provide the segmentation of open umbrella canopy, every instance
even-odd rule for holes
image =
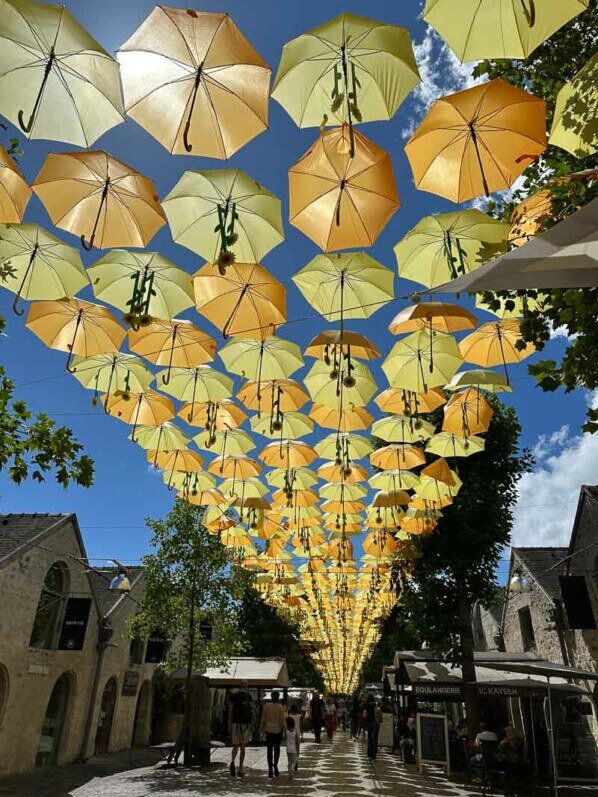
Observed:
[[[426,445],[426,452],[436,454],[441,457],[466,457],[484,450],[485,442],[482,438],[476,436],[462,437],[449,432],[440,432],[430,439]]]
[[[353,484],[362,482],[367,480],[370,474],[366,468],[358,464],[352,463],[348,466],[344,465],[338,465],[335,461],[331,461],[319,466],[317,470],[317,474],[318,478],[328,482]]]
[[[474,386],[454,394],[444,407],[444,417],[442,430],[462,436],[466,436],[483,433],[488,430],[494,411],[488,402]]]
[[[88,148],[106,131],[124,121],[124,116],[118,64],[78,22],[65,7],[26,0],[1,0],[0,9],[0,112],[29,138],[60,141]]]
[[[271,95],[282,105],[299,127],[312,127],[329,123],[334,125],[349,121],[362,122],[390,119],[413,88],[421,82],[408,31],[397,26],[385,24],[353,14],[345,13],[285,44]]]
[[[388,328],[391,333],[395,335],[403,334],[426,329],[448,333],[452,333],[467,330],[474,329],[478,322],[474,315],[460,305],[441,302],[420,302],[404,308],[393,318]]]
[[[190,154],[223,159],[227,158],[268,127],[268,96],[271,70],[227,14],[157,6],[118,51],[127,113],[173,154]]]
[[[260,339],[275,332],[277,327],[287,320],[286,297],[286,287],[260,264],[235,263],[227,267],[224,275],[217,265],[206,264],[196,272],[193,278],[196,310],[223,332],[223,337],[233,336]]]
[[[368,456],[373,451],[373,446],[370,440],[360,435],[348,433],[342,434],[330,434],[316,444],[315,449],[321,459],[336,459],[342,457],[343,453],[346,453],[352,461],[361,459]]]
[[[170,319],[193,305],[192,283],[190,275],[163,256],[155,252],[134,252],[118,249],[104,254],[87,272],[96,298],[106,302],[124,311],[124,320],[135,328],[146,325],[156,316],[161,319]]]
[[[179,411],[178,416],[191,425],[216,430],[233,429],[242,425],[248,416],[232,399],[223,398],[216,401],[205,401],[187,402]]]
[[[350,132],[347,125],[324,132],[311,148],[289,171],[289,221],[310,238],[325,252],[343,249],[372,246],[382,230],[400,206],[390,155],[355,131],[355,155],[351,156]]]
[[[154,391],[146,391],[139,393],[135,393],[124,396],[120,394],[107,395],[102,399],[106,413],[124,422],[133,426],[132,441],[137,442],[136,432],[138,426],[151,426],[158,427],[174,417],[175,412],[173,403],[166,397]]]
[[[427,391],[431,388],[445,385],[454,375],[464,359],[455,339],[446,333],[434,332],[431,337],[427,331],[419,331],[411,334],[395,344],[383,364],[382,368],[392,387],[398,387],[418,393]]]
[[[302,367],[304,363],[299,346],[294,343],[273,335],[269,335],[260,341],[249,338],[238,338],[231,340],[219,351],[219,355],[228,371],[242,376],[247,379],[258,383],[260,394],[264,396],[264,382],[271,380],[287,379],[297,370]]]
[[[325,330],[312,339],[304,351],[305,355],[325,360],[327,363],[340,360],[340,356],[351,356],[357,359],[373,360],[381,356],[380,352],[372,342],[361,334],[344,330]]]
[[[401,388],[394,388],[390,387],[381,392],[374,400],[377,405],[383,412],[391,414],[401,414],[410,416],[429,413],[446,403],[446,397],[442,389],[438,387],[430,389],[426,392],[419,393]]]
[[[456,202],[462,202],[490,192],[509,188],[528,165],[546,149],[546,102],[500,79],[495,80],[446,96],[436,101],[405,146],[405,151],[410,162],[416,187],[439,195]]]
[[[390,443],[415,443],[427,439],[433,435],[435,430],[435,426],[429,422],[419,419],[415,419],[411,416],[397,414],[382,418],[375,422],[372,426],[371,432],[373,436]]]
[[[250,424],[252,431],[272,439],[284,438],[295,439],[305,436],[313,432],[314,424],[310,417],[299,412],[290,412],[286,413],[281,413],[280,416],[264,414],[257,415],[251,418]]]
[[[308,489],[318,483],[318,477],[307,467],[299,467],[288,470],[281,468],[274,468],[267,473],[265,478],[267,483],[270,485],[287,491],[292,490],[303,490]]]
[[[100,393],[129,395],[147,391],[154,376],[138,357],[126,353],[115,351],[86,357],[76,356],[72,359],[71,372],[83,387],[94,391],[94,401]]]
[[[216,402],[230,397],[233,389],[233,379],[207,365],[200,365],[194,368],[174,368],[169,371],[160,371],[156,376],[157,383],[163,391],[178,399],[193,404],[197,402]],[[169,378],[165,381],[167,373]]]
[[[598,53],[596,53],[573,78],[572,80],[563,86],[558,94],[549,139],[549,143],[565,150],[578,158],[583,158],[595,153],[598,149]]]
[[[526,344],[522,350],[516,346],[521,337],[520,321],[516,319],[506,319],[501,321],[485,323],[459,343],[459,347],[464,360],[485,367],[500,365],[504,367],[507,383],[509,383],[507,363],[520,362],[535,352],[535,347],[531,344]]]
[[[211,432],[207,430],[199,433],[193,439],[197,446],[201,449],[208,450],[222,456],[226,456],[231,455],[235,456],[244,455],[256,447],[254,440],[246,431],[239,429],[225,429]]]
[[[399,273],[401,277],[432,287],[463,274],[474,270],[497,255],[506,251],[509,225],[491,217],[476,208],[428,216],[420,220],[394,247]]]
[[[491,393],[505,392],[513,392],[505,376],[489,369],[470,369],[472,370],[457,372],[446,387],[447,391],[456,390],[465,387],[472,386],[479,390],[479,388]]]
[[[368,480],[370,485],[373,489],[393,492],[416,489],[420,483],[420,477],[409,470],[405,469],[396,468],[383,471],[372,476]]]
[[[251,477],[246,479],[233,481],[232,479],[225,479],[221,482],[220,487],[222,493],[230,496],[242,495],[247,498],[252,498],[263,497],[268,493],[268,489],[259,478]]]
[[[15,224],[21,222],[32,192],[18,168],[15,162],[4,147],[0,146],[0,224]]]
[[[313,365],[309,372],[304,378],[304,383],[313,401],[332,407],[338,407],[340,398],[342,393],[342,406],[365,406],[376,392],[377,386],[373,376],[368,367],[361,363],[353,363],[349,372],[345,361],[336,375],[332,379],[330,368],[325,362],[317,360]]]
[[[204,471],[195,471],[190,473],[180,472],[171,473],[165,472],[162,476],[164,482],[170,485],[171,489],[175,489],[179,490],[184,494],[192,495],[203,490],[210,489],[216,485],[216,477]]]
[[[256,477],[260,474],[262,467],[260,463],[253,459],[243,455],[226,455],[215,457],[210,463],[208,467],[208,471],[217,475],[224,479],[230,479],[235,482],[249,478]]]
[[[387,471],[402,470],[410,470],[420,466],[426,462],[425,454],[421,448],[407,443],[392,443],[373,451],[370,455],[370,464],[374,467]],[[400,489],[409,489],[401,487]]]
[[[142,448],[147,450],[150,449],[162,451],[169,451],[186,449],[190,440],[175,423],[167,421],[159,425],[140,426],[128,437]]]
[[[191,369],[213,360],[216,352],[216,342],[186,319],[153,319],[148,325],[136,330],[129,330],[129,346],[132,351],[159,366],[167,366],[166,382],[170,377],[170,373],[173,368]],[[211,400],[209,399],[193,399],[188,400]]]
[[[101,249],[111,247],[130,247],[145,248],[156,233],[166,222],[153,181],[126,164],[103,151],[49,153],[32,185],[33,190],[42,202],[55,226],[79,236],[84,249],[90,250],[94,245]]]
[[[290,471],[295,468],[307,467],[318,457],[313,448],[305,443],[298,441],[286,440],[282,440],[266,445],[259,455],[262,460],[266,465],[277,468],[283,468]]]
[[[90,282],[83,266],[78,250],[68,245],[36,224],[25,223],[0,226],[0,268],[2,272],[0,279],[0,285],[16,294],[13,304],[14,311],[20,315],[24,312],[18,308],[19,297],[28,300],[55,300],[65,298],[71,298]]]
[[[588,7],[586,0],[559,0],[556,4],[550,0],[467,0],[459,7],[459,14],[455,14],[455,5],[448,0],[426,0],[423,19],[445,39],[453,51],[462,62],[484,59],[526,59],[533,51],[556,31]]]
[[[236,260],[242,263],[257,263],[272,249],[284,240],[280,200],[269,191],[239,169],[198,172],[187,171],[162,202],[174,241],[203,256],[209,263],[217,263],[223,270]]]
[[[171,474],[178,473],[191,473],[203,470],[203,460],[201,456],[195,452],[187,449],[177,449],[173,451],[157,451],[149,449],[146,454],[148,462],[165,471],[170,471]]]
[[[358,500],[367,496],[368,491],[366,487],[360,484],[326,483],[319,490],[319,495],[324,498],[337,501],[346,500],[353,501]]]
[[[369,429],[374,417],[362,406],[352,406],[340,408],[339,406],[332,407],[321,404],[314,403],[309,413],[310,418],[321,427],[327,429],[333,429],[340,433],[347,433],[357,431],[363,431]]]
[[[25,326],[38,336],[48,347],[69,353],[66,366],[69,371],[73,355],[79,355],[84,357],[118,351],[126,335],[125,331],[118,323],[110,311],[103,306],[75,299],[53,301],[39,301],[31,304]]]

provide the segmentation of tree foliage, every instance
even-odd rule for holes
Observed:
[[[525,302],[522,329],[523,341],[532,342],[540,349],[544,347],[554,328],[564,327],[569,337],[567,349],[560,362],[548,358],[528,368],[543,391],[553,391],[561,387],[568,392],[580,386],[590,390],[598,388],[598,291],[594,289],[560,289],[560,290],[516,292],[539,302]],[[544,99],[547,104],[547,123],[550,131],[557,95],[564,84],[572,79],[595,53],[598,43],[598,5],[592,1],[589,8],[572,23],[565,26],[539,47],[525,61],[489,60],[479,62],[474,73],[489,79],[502,78]],[[561,181],[565,177],[595,166],[595,158],[580,159],[558,147],[549,145],[543,156],[525,170],[521,189],[515,192],[509,202],[490,203],[489,210],[499,218],[510,221],[515,206],[528,195],[545,188],[551,192],[550,210],[542,217],[540,229],[547,229],[598,196],[598,179],[586,177]],[[588,110],[582,97],[569,114],[568,123],[574,127],[578,118],[587,117]],[[498,309],[498,297],[512,299],[515,294],[501,292],[496,295],[485,293],[484,300],[491,308]],[[584,431],[598,432],[598,410],[589,410]]]

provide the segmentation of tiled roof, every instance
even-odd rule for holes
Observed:
[[[534,579],[551,598],[560,598],[561,594],[559,582],[559,576],[565,573],[567,562],[561,562],[568,555],[568,549],[564,547],[514,547],[513,552],[521,561]],[[555,569],[554,567],[559,561],[560,563]]]
[[[123,596],[123,593],[118,591],[111,591],[109,588],[110,583],[116,574],[115,568],[98,568],[97,571],[91,571],[90,576],[95,590],[102,615],[106,616],[114,607]],[[126,567],[127,573],[132,586],[143,572],[143,567]]]
[[[0,514],[0,561],[9,556],[19,549],[32,543],[36,537],[49,531],[54,526],[59,526],[66,519],[72,516],[68,514],[35,514]]]

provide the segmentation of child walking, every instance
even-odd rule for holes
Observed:
[[[295,720],[291,717],[287,717],[286,724],[287,729],[286,734],[286,743],[288,763],[288,770],[292,778],[292,773],[298,769],[298,764],[300,748],[300,737],[299,730],[296,725]]]

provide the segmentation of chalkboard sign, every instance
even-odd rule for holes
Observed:
[[[450,771],[447,719],[445,715],[417,713],[417,747],[418,765],[421,773],[423,763],[439,764],[446,767],[448,775]]]

